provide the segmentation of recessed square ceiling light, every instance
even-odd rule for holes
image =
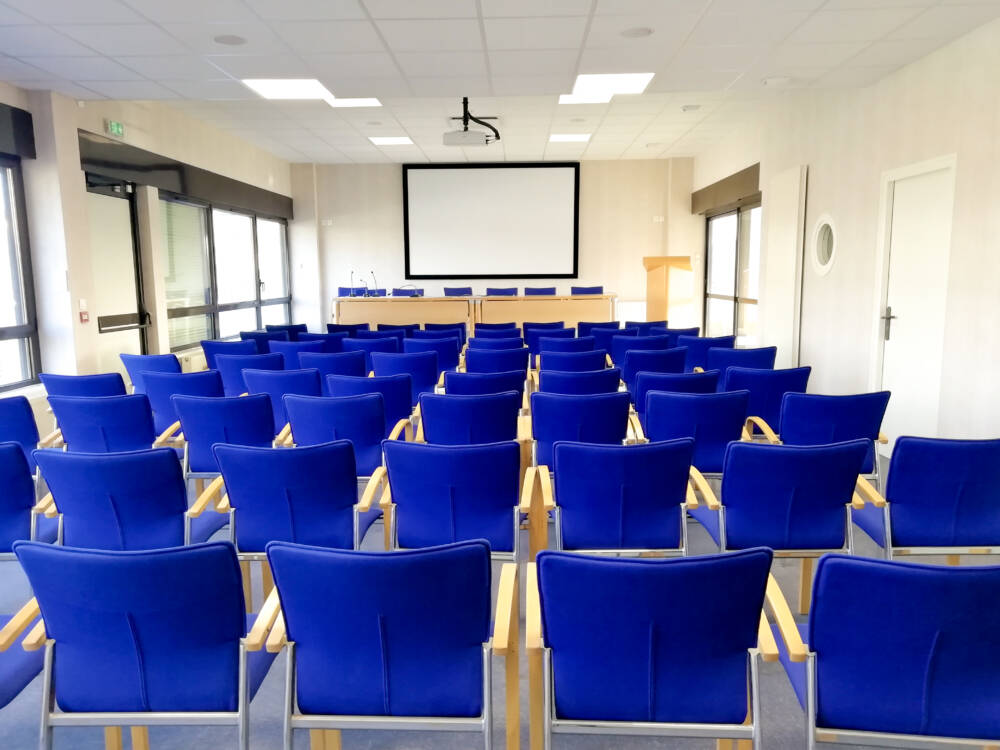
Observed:
[[[368,138],[375,146],[389,146],[412,145],[412,140],[406,136],[372,136]]]
[[[627,73],[623,74],[582,74],[577,76],[572,93],[560,95],[559,104],[589,103],[608,103],[615,94],[638,94],[644,91],[653,77],[654,73]]]
[[[382,107],[381,102],[376,98],[340,98],[332,97],[327,99],[327,103],[332,107],[338,108],[343,107],[347,108],[368,107]]]
[[[550,134],[549,141],[554,143],[561,142],[588,142],[591,134]]]
[[[317,79],[242,79],[245,85],[266,99],[283,100],[314,100],[333,99],[333,95]]]

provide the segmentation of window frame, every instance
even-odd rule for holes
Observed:
[[[13,229],[16,235],[21,287],[24,299],[25,323],[17,326],[0,327],[0,340],[25,340],[27,344],[27,366],[29,373],[29,378],[7,384],[0,384],[0,393],[38,383],[41,370],[41,363],[35,293],[23,176],[20,158],[0,153],[0,169],[9,169],[11,176],[10,190],[13,196]]]
[[[759,293],[757,299],[739,296],[742,278],[741,267],[740,243],[745,221],[749,221],[752,210],[762,208],[760,200],[755,202],[706,214],[703,289],[703,307],[704,335],[708,336],[708,299],[714,299],[733,302],[732,326],[729,332],[720,335],[731,335],[739,337],[739,324],[741,305],[745,306],[750,305],[759,306]],[[712,220],[726,215],[735,215],[737,220],[735,236],[733,288],[731,295],[709,293],[709,279],[711,263],[711,237],[710,224]]]

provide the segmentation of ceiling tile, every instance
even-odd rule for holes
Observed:
[[[50,28],[39,26],[0,26],[0,50],[6,55],[19,57],[33,56],[95,55],[95,51]]]
[[[244,0],[264,20],[360,20],[366,18],[357,0]]]
[[[493,74],[504,76],[554,75],[575,75],[577,52],[572,50],[535,50],[533,51],[493,51],[489,52],[490,69]]]
[[[3,5],[0,5],[0,25],[8,25],[31,24],[35,21],[28,16]]]
[[[483,49],[478,20],[455,19],[453,20],[387,20],[377,22],[378,27],[390,48],[395,52],[418,51],[458,51]]]
[[[259,22],[247,23],[203,24],[191,23],[163,24],[164,29],[196,53],[216,55],[233,54],[249,55],[256,54],[287,54],[291,51],[271,30],[266,24]],[[214,41],[214,37],[224,34],[240,36],[247,40],[246,44],[235,46],[221,44]]]
[[[367,21],[325,21],[315,22],[296,21],[292,22],[277,22],[272,25],[278,35],[286,41],[290,47],[300,54],[325,53],[335,50],[342,53],[382,51],[383,45],[371,23]]]
[[[102,95],[84,86],[66,81],[54,81],[49,83],[39,84],[25,83],[13,81],[14,84],[30,90],[33,89],[40,89],[53,91],[78,100],[98,100],[106,98]]]
[[[151,24],[116,24],[112,25],[60,25],[55,28],[104,55],[158,55],[183,54],[188,51],[180,42],[159,28]]]
[[[867,41],[878,39],[909,21],[921,12],[921,8],[878,8],[867,10],[849,10],[833,12],[822,11],[815,14],[788,37],[789,43],[821,43]]]
[[[331,75],[341,77],[351,76],[364,78],[388,76],[396,76],[399,72],[393,59],[387,52],[370,52],[368,53],[341,53],[314,55],[305,58],[307,63],[320,75]]]
[[[804,11],[767,13],[742,11],[740,12],[709,12],[702,18],[693,31],[687,41],[692,44],[725,44],[770,43],[780,41],[806,20],[811,13]]]
[[[417,2],[410,0],[363,0],[365,6],[372,17],[376,19],[421,18],[477,18],[476,0],[421,0]]]
[[[258,95],[240,83],[229,79],[196,81],[174,80],[165,79],[160,82],[187,99],[212,100],[244,100],[257,99]]]
[[[746,45],[685,45],[671,61],[671,68],[676,69],[738,70],[744,70],[754,64],[763,54],[760,46]]]
[[[406,77],[425,76],[486,76],[486,66],[485,57],[482,52],[426,52],[418,53],[398,53],[396,57]]]
[[[100,81],[139,80],[141,76],[110,59],[101,57],[69,57],[21,58],[26,62],[40,68],[72,81]]]
[[[599,16],[608,15],[622,15],[654,13],[664,15],[673,15],[685,13],[699,13],[710,4],[710,0],[597,0],[595,14]]]
[[[747,12],[768,13],[798,11],[813,11],[823,5],[826,0],[714,0],[711,8],[712,12]],[[863,3],[867,0],[859,0]]]
[[[802,66],[825,67],[835,67],[861,51],[867,44],[863,42],[857,43],[793,44],[789,43],[780,46],[773,54],[766,58],[763,64],[770,67],[773,74],[778,74],[782,68],[792,68]]]
[[[814,85],[819,88],[859,88],[872,85],[884,77],[899,66],[891,65],[887,66],[855,67],[841,67],[819,78]]]
[[[601,16],[593,17],[585,43],[588,48],[619,48],[625,50],[624,54],[630,55],[648,48],[660,49],[673,47],[676,43],[684,40],[695,26],[699,18],[698,14],[682,13],[666,18],[660,15]],[[653,29],[653,33],[648,37],[632,38],[622,36],[622,32],[629,28],[645,27]]]
[[[124,23],[142,21],[141,17],[115,0],[43,0],[4,0],[4,4],[41,22],[50,24],[71,23]]]
[[[414,77],[409,80],[415,96],[451,96],[455,97],[470,96],[487,96],[491,94],[489,82],[485,77]]]
[[[681,45],[681,40],[673,40],[660,46],[646,46],[638,50],[629,50],[626,55],[618,48],[585,48],[581,57],[579,65],[579,73],[607,73],[654,72],[660,69],[674,56]]]
[[[888,35],[888,39],[922,39],[931,38],[952,39],[967,32],[1000,16],[1000,4],[988,5],[963,5],[932,7],[898,29]]]
[[[556,16],[564,16],[589,15],[591,6],[591,0],[482,0],[483,16],[487,18],[491,17]]]
[[[188,80],[202,80],[220,77],[220,71],[205,59],[201,57],[189,55],[175,55],[171,56],[129,56],[117,58],[119,62],[127,67],[148,78],[155,79]]]
[[[57,79],[57,75],[13,58],[0,56],[0,80],[5,81],[49,81]]]
[[[907,7],[927,7],[938,4],[938,0],[828,0],[823,7],[823,11],[831,11],[861,9]],[[960,0],[960,2],[965,3],[969,0]],[[991,2],[995,0],[986,0]]]
[[[253,78],[308,78],[315,77],[315,72],[311,66],[297,57],[286,55],[279,56],[275,55],[262,56],[254,55],[225,55],[221,56],[208,56],[207,59],[224,72],[238,79]]]
[[[383,100],[388,97],[408,97],[413,95],[410,87],[405,79],[398,75],[363,78],[352,76],[320,75],[319,79],[336,97],[345,98],[359,98],[376,97]]]
[[[546,18],[509,18],[487,19],[484,21],[487,45],[491,50],[549,49],[578,49],[583,41],[587,18],[582,17]]]
[[[499,96],[514,95],[550,95],[554,96],[571,90],[574,79],[573,75],[510,76],[498,75],[493,73],[492,78],[494,93]]]
[[[161,0],[124,0],[124,2],[147,18],[157,22],[251,22],[256,20],[256,16],[239,0],[171,0],[167,2]]]
[[[87,87],[111,99],[120,100],[148,100],[175,99],[178,95],[171,90],[151,81],[118,81],[87,81]]]
[[[693,92],[714,89],[725,89],[739,77],[741,73],[734,71],[727,71],[684,69],[669,69],[656,75],[647,90],[652,93],[661,92]]]
[[[856,67],[899,66],[920,58],[928,54],[942,45],[942,39],[919,39],[917,40],[884,40],[875,42],[848,61],[847,66]]]

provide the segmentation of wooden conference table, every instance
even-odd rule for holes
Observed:
[[[338,297],[333,302],[333,314],[335,323],[369,323],[373,328],[378,324],[465,323],[470,331],[475,323],[514,322],[519,326],[525,322],[547,322],[564,321],[567,326],[574,327],[581,321],[602,322],[615,320],[614,294],[563,296],[405,297]]]

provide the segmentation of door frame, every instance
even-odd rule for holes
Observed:
[[[957,155],[953,153],[885,171],[881,174],[877,240],[875,260],[877,291],[874,297],[870,342],[871,360],[869,376],[869,391],[881,390],[882,384],[884,357],[884,344],[882,316],[887,304],[890,264],[889,254],[891,243],[894,189],[896,182],[915,177],[940,171],[947,171],[950,183],[952,232],[954,227],[954,213]],[[949,237],[949,253],[951,246]]]

